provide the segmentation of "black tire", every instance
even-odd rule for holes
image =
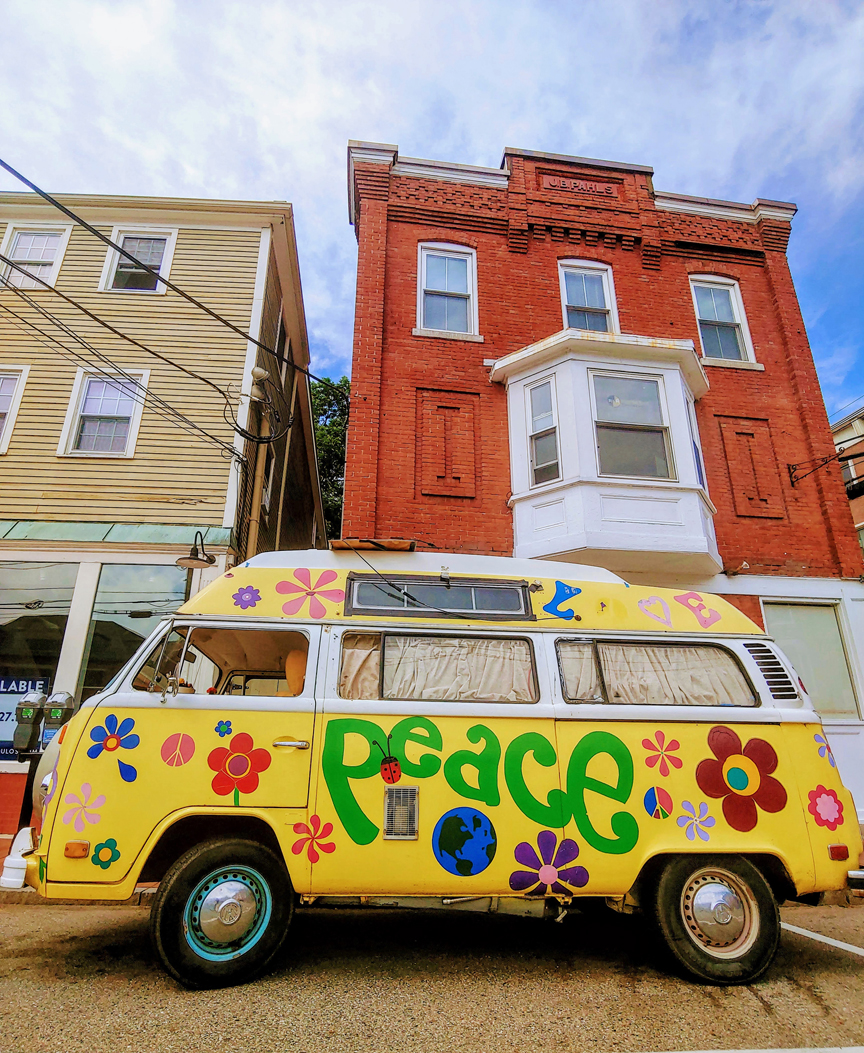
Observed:
[[[284,863],[273,851],[257,842],[232,838],[215,838],[192,847],[175,862],[163,879],[154,898],[150,919],[151,940],[167,972],[188,988],[215,988],[248,982],[264,972],[284,942],[293,913],[294,892]]]
[[[754,981],[768,969],[778,949],[780,936],[780,919],[777,904],[771,889],[758,869],[743,857],[694,855],[675,857],[669,861],[660,872],[654,891],[653,915],[660,935],[677,963],[691,976],[715,985],[745,984]]]

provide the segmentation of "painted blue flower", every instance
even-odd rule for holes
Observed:
[[[132,733],[136,721],[130,717],[125,718],[118,724],[118,719],[114,714],[110,714],[105,717],[104,726],[98,725],[91,729],[90,736],[94,743],[87,751],[88,758],[95,759],[104,751],[110,753],[122,748],[129,750],[136,748],[140,742],[139,735]],[[127,782],[134,782],[137,778],[137,771],[134,766],[125,763],[118,758],[118,765],[121,777]]]
[[[686,828],[686,837],[693,842],[697,834],[701,840],[708,841],[710,836],[706,830],[716,824],[716,819],[708,814],[708,805],[704,802],[700,803],[698,815],[693,804],[688,801],[683,801],[682,806],[685,813],[677,819],[677,825],[682,828]]]
[[[250,608],[254,608],[261,599],[260,591],[256,588],[251,586],[242,587],[233,595],[234,605],[239,607],[243,610]]]
[[[229,719],[228,721],[220,720],[217,724],[214,730],[222,737],[228,736],[232,734],[232,723]]]

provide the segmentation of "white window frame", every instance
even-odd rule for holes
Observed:
[[[87,379],[106,379],[106,374],[121,380],[133,377],[146,391],[150,376],[150,370],[131,369],[126,371],[127,376],[108,370],[97,372],[79,367],[77,370],[57,450],[57,456],[90,459],[130,459],[134,456],[143,410],[143,399],[140,395],[134,399],[133,411],[130,420],[126,449],[122,452],[94,451],[80,451],[72,448],[77,430]]]
[[[598,480],[638,479],[658,484],[666,484],[679,482],[670,416],[663,375],[640,372],[598,368],[590,368],[587,370],[593,429],[595,461]],[[629,380],[644,380],[657,382],[662,421],[662,425],[632,425],[633,429],[641,428],[647,430],[663,430],[670,474],[666,477],[650,476],[635,476],[605,473],[601,469],[599,446],[599,440],[597,432],[598,424],[607,424],[611,422],[598,422],[596,396],[594,381],[595,376],[614,377]]]
[[[607,307],[609,322],[608,333],[620,334],[620,329],[612,266],[595,261],[569,258],[558,260],[559,285],[563,324],[564,329],[570,328],[567,310],[567,298],[565,276],[567,272],[583,272],[598,275],[602,278]],[[577,332],[594,332],[581,329]]]
[[[16,235],[20,233],[51,234],[61,234],[60,240],[56,256],[52,266],[46,276],[40,276],[49,286],[54,286],[62,263],[72,230],[72,223],[48,222],[27,223],[19,222],[9,222],[0,245],[0,254],[10,259]],[[14,269],[3,263],[2,272],[5,276]],[[37,284],[37,288],[27,292],[38,292],[42,287]]]
[[[0,365],[0,374],[18,374],[16,385],[5,422],[0,433],[0,455],[6,454],[19,410],[30,369],[29,365],[5,365]]]
[[[476,250],[470,247],[453,243],[421,242],[418,246],[417,299],[416,327],[413,331],[413,335],[440,337],[455,339],[482,340],[479,334],[479,321],[477,283]],[[426,258],[429,254],[464,259],[468,260],[468,332],[431,329],[425,327],[423,314],[426,277]]]
[[[525,384],[524,389],[528,454],[529,488],[533,489],[560,483],[563,478],[562,451],[557,403],[556,376],[553,372],[540,378]],[[555,433],[558,469],[558,473],[555,478],[538,482],[534,482],[533,437],[533,415],[531,405],[531,391],[548,383],[550,385],[552,413],[552,427]]]
[[[696,319],[703,364],[719,364],[727,366],[756,363],[755,352],[738,281],[730,278],[708,274],[689,274],[689,279],[692,302]],[[724,359],[706,355],[701,332],[699,309],[696,297],[696,285],[715,286],[729,290],[733,314],[741,336],[743,358],[740,360]]]
[[[115,226],[112,231],[111,241],[121,246],[124,237],[166,238],[166,244],[159,272],[161,278],[169,279],[178,232],[178,228],[159,226],[137,225],[133,226]],[[103,266],[98,288],[100,292],[124,295],[143,295],[148,296],[164,294],[167,288],[162,281],[158,281],[155,290],[137,289],[115,289],[111,287],[119,262],[123,257],[113,248],[108,250]]]

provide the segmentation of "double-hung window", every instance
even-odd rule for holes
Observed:
[[[666,419],[661,379],[638,376],[593,372],[594,410],[599,469],[601,475],[667,479],[674,478],[668,423]]]
[[[560,265],[560,282],[564,314],[565,327],[596,332],[615,332],[617,328],[611,270],[607,265],[563,261]]]
[[[133,456],[148,376],[147,370],[128,376],[111,376],[87,374],[82,369],[77,376],[58,454],[102,456]]]
[[[69,235],[71,228],[48,229],[30,228],[23,229],[10,227],[0,250],[15,266],[7,264],[3,269],[3,276],[7,284],[22,289],[43,289],[43,283],[53,285]]]
[[[753,360],[752,348],[739,288],[736,281],[701,277],[691,279],[694,303],[698,321],[703,354],[707,358],[734,361],[746,361]]]
[[[425,330],[454,333],[477,334],[477,319],[475,255],[473,250],[459,250],[437,245],[421,245],[419,263],[418,328]]]
[[[115,228],[111,240],[122,248],[129,256],[112,249],[107,256],[100,284],[101,290],[141,293],[163,293],[166,287],[159,279],[168,277],[172,260],[177,230],[150,230],[146,229],[126,231]]]
[[[23,394],[23,390],[29,370],[29,365],[20,367],[4,368],[0,373],[0,454],[4,454],[8,447],[12,431]]]
[[[554,384],[551,378],[527,388],[528,404],[530,457],[531,462],[532,484],[537,485],[556,480],[561,476],[558,443]]]

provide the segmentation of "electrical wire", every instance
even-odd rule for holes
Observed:
[[[92,363],[81,354],[68,347],[55,336],[46,332],[30,320],[22,317],[5,304],[0,303],[0,309],[40,335],[44,339],[37,341],[56,353],[77,363],[83,364],[86,369],[116,386],[119,375],[134,387],[131,397],[141,405],[149,404],[151,410],[170,422],[201,435],[233,458],[245,463],[245,458],[230,444],[208,432],[164,400],[145,389],[137,378],[134,377],[72,331],[70,335],[116,372],[110,373]],[[63,329],[63,324],[55,320],[55,324]],[[61,347],[66,354],[58,351]],[[20,330],[22,325],[16,325]]]
[[[28,179],[0,158],[0,166],[42,198],[114,250],[154,277],[162,284],[247,341],[254,344],[281,363],[289,361],[266,344],[247,333],[166,278],[160,275],[159,271],[142,262],[120,245],[116,243]],[[350,405],[350,396],[346,396],[340,386],[325,378],[317,377],[304,368],[289,362],[296,369],[310,377],[331,387]]]
[[[113,326],[80,303],[67,295],[3,254],[0,254],[0,262],[24,274],[77,309],[113,334],[147,353],[168,364],[187,375],[209,386],[215,390],[227,401],[229,397],[225,391],[208,378],[191,370],[156,351]],[[11,285],[6,275],[6,282],[7,286]]]

